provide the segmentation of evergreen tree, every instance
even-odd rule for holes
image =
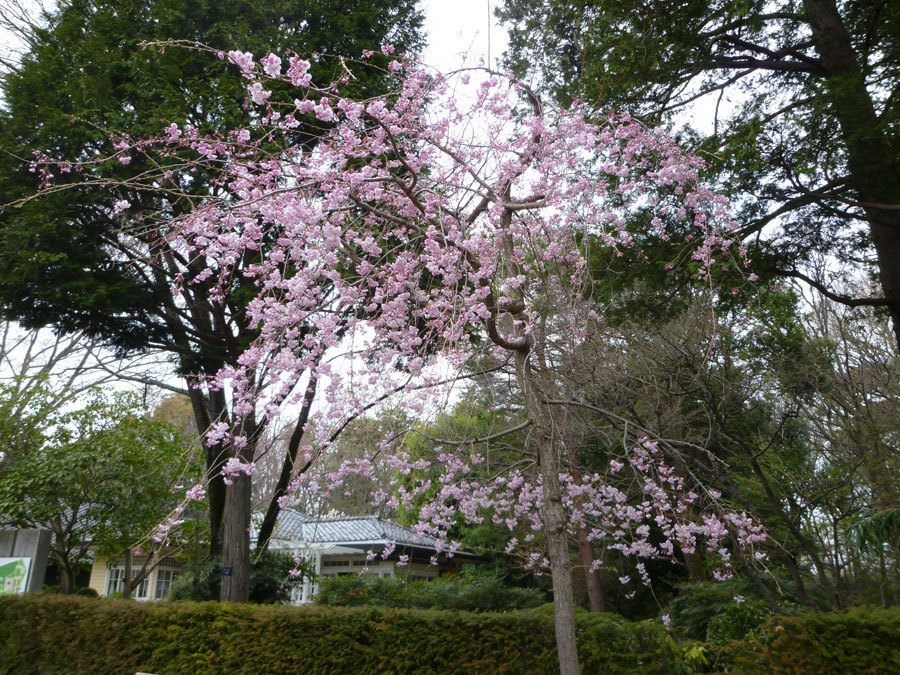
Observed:
[[[230,296],[221,300],[209,292],[214,284],[193,284],[178,297],[171,288],[194,262],[180,259],[165,243],[165,223],[217,190],[213,173],[181,171],[177,158],[172,158],[172,190],[132,188],[128,181],[149,166],[139,159],[110,162],[100,167],[99,174],[125,182],[115,191],[94,184],[28,201],[38,190],[40,177],[28,170],[35,151],[70,161],[84,161],[112,150],[115,137],[148,137],[174,124],[179,129],[189,125],[203,133],[245,126],[254,117],[245,104],[244,80],[226,63],[200,51],[179,48],[173,41],[201,42],[215,50],[313,54],[310,72],[315,81],[325,83],[347,73],[349,90],[362,97],[381,93],[392,84],[380,46],[392,42],[399,51],[414,51],[421,46],[421,16],[412,0],[372,0],[350,3],[339,0],[279,1],[267,3],[210,1],[70,0],[62,2],[45,27],[34,31],[22,63],[2,80],[3,106],[0,110],[0,204],[7,204],[0,215],[0,312],[30,327],[49,325],[62,332],[83,330],[122,352],[164,350],[190,384],[235,362],[252,335],[243,317],[243,305],[252,295],[238,274]],[[221,551],[227,488],[219,474],[230,450],[217,445],[206,450],[212,552]],[[198,428],[231,416],[224,394],[187,387]],[[322,125],[309,115],[295,131],[290,143],[314,144]],[[366,50],[376,51],[373,68],[348,70],[346,63]],[[127,201],[136,217],[125,218],[115,206]],[[249,489],[237,501],[249,515]],[[246,598],[245,582],[241,587],[230,599]],[[236,550],[250,546],[242,540]]]

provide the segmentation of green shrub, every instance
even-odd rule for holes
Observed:
[[[764,603],[756,600],[751,600],[739,603],[734,602],[726,608],[724,612],[719,613],[709,621],[707,629],[707,641],[717,644],[725,644],[734,640],[739,640],[743,639],[759,628],[766,618],[773,614]]]
[[[749,639],[731,644],[727,653],[723,653],[718,660],[718,668],[733,668],[735,672],[756,673],[900,673],[900,608],[888,609],[859,607],[843,612],[810,612],[791,617],[777,616],[769,618]]]
[[[320,579],[317,604],[331,606],[375,606],[420,609],[448,609],[472,611],[505,611],[533,608],[544,602],[544,593],[538,589],[511,586],[505,583],[502,573],[488,566],[466,565],[456,575],[448,575],[429,581],[407,581],[401,577],[379,578],[369,575],[353,575]]]
[[[94,589],[90,587],[85,587],[83,588],[78,588],[75,592],[76,595],[88,597],[95,597],[93,598],[99,597],[98,592]]]
[[[724,613],[737,604],[735,598],[745,598],[747,602],[756,606],[763,602],[752,582],[742,577],[736,577],[728,580],[713,582],[696,582],[677,585],[678,596],[668,603],[662,612],[670,616],[672,629],[681,637],[694,640],[703,641],[708,639],[707,633],[710,623],[715,617]],[[731,610],[739,615],[747,610]]]
[[[220,603],[138,603],[73,596],[0,596],[0,674],[42,671],[61,673],[254,673],[407,673],[430,672],[469,673],[551,673],[558,670],[552,619],[533,611],[479,613],[378,608],[282,607]],[[611,614],[579,614],[576,621],[579,650],[584,673],[672,673],[685,672],[676,645],[657,622],[633,623]]]
[[[292,590],[304,577],[291,577],[291,572],[296,566],[290,555],[267,551],[251,561],[249,585],[251,602],[262,604],[283,604],[289,602]],[[176,601],[189,600],[199,602],[219,599],[222,573],[221,557],[205,559],[191,566],[174,581],[168,595],[168,599]]]

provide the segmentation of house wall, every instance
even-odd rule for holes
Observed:
[[[107,584],[111,569],[108,563],[110,559],[96,556],[91,570],[89,587],[95,590],[101,596],[105,596]],[[142,600],[154,599],[157,581],[160,571],[169,571],[180,572],[184,566],[171,559],[164,559],[162,563],[150,572],[148,579],[148,593],[146,598],[135,598]],[[144,563],[142,559],[138,558],[134,561],[135,571]],[[124,559],[120,558],[116,560],[118,568],[124,568]]]
[[[89,587],[96,591],[100,596],[104,596],[107,576],[107,559],[95,556],[90,576]]]
[[[438,567],[421,563],[411,563],[400,566],[393,560],[383,560],[378,557],[369,561],[365,553],[352,553],[329,554],[328,550],[291,548],[286,546],[276,549],[293,555],[306,557],[313,565],[318,577],[323,578],[358,574],[364,569],[366,574],[382,578],[399,577],[417,581],[437,578],[441,572]],[[318,589],[317,584],[307,581],[294,591],[291,604],[308,604],[313,602]]]

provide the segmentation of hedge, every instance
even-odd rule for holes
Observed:
[[[445,575],[433,580],[409,581],[400,577],[379,578],[373,575],[349,575],[320,579],[316,600],[318,605],[350,607],[373,606],[413,609],[446,609],[472,611],[507,611],[515,609],[530,609],[545,603],[545,593],[539,589],[508,586],[501,577],[489,568],[480,571],[476,565],[467,565],[459,575]]]
[[[49,596],[0,597],[0,673],[158,673],[400,673],[551,673],[557,671],[552,618],[541,612],[478,613],[377,608],[283,607],[210,603],[143,603],[53,595]],[[678,648],[657,622],[632,623],[614,615],[581,614],[577,617],[579,650],[584,672],[623,673],[685,672]]]
[[[721,647],[708,645],[711,664],[716,671],[727,670],[735,673],[812,674],[900,673],[900,608],[889,609],[858,607],[842,612],[810,612],[795,616],[775,616],[768,619],[746,639]]]

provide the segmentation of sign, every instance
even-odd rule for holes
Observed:
[[[232,576],[233,572],[233,567],[231,566],[223,566],[222,571],[222,576]]]
[[[0,558],[0,595],[15,594],[19,594],[24,593],[26,589],[31,562],[31,557],[11,558],[5,558]]]

